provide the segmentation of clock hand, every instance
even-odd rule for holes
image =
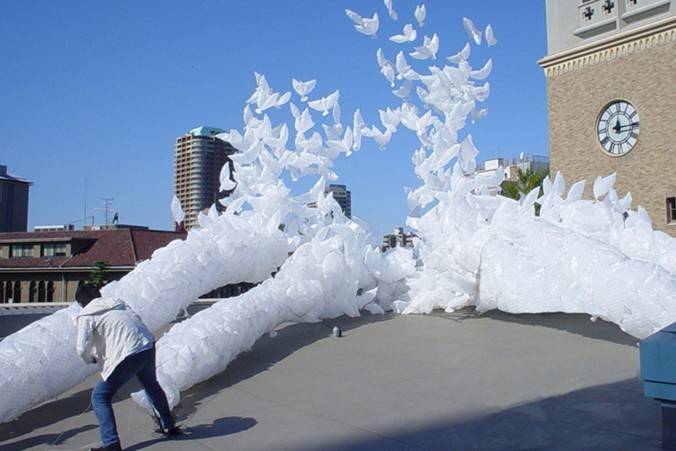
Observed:
[[[639,125],[638,121],[637,123],[629,124],[621,126],[619,129],[632,128]]]
[[[619,133],[621,129],[621,126],[618,118],[616,121],[615,127],[614,125],[613,130],[617,133]]]

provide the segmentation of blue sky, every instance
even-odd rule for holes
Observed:
[[[377,109],[397,104],[377,66],[374,52],[381,45],[391,60],[398,49],[385,38],[413,20],[413,10],[419,2],[393,0],[400,21],[390,22],[381,0],[312,0],[294,1],[250,0],[246,1],[86,2],[0,2],[0,164],[8,164],[10,172],[32,180],[29,225],[82,223],[85,180],[88,176],[88,214],[103,222],[101,198],[112,197],[121,221],[164,229],[171,227],[173,145],[175,137],[198,125],[240,129],[243,103],[255,86],[253,71],[265,73],[273,89],[289,91],[291,78],[319,80],[314,95],[325,95],[339,88],[344,119],[360,106],[368,124],[377,122]],[[439,57],[455,54],[467,41],[461,18],[467,15],[481,28],[491,22],[499,43],[493,47],[473,47],[470,63],[478,69],[489,56],[494,60],[488,116],[470,129],[482,159],[526,153],[547,154],[546,86],[544,76],[536,61],[546,54],[544,1],[427,0],[428,17],[423,30],[427,35],[437,31],[441,40]],[[404,222],[407,212],[403,186],[417,186],[410,159],[416,140],[409,132],[400,131],[383,153],[369,140],[361,152],[335,164],[340,180],[352,190],[353,213],[367,220],[381,234]],[[368,16],[377,10],[381,19],[381,39],[375,41],[356,32],[343,12],[346,6]]]

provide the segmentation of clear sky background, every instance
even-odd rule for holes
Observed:
[[[103,223],[102,198],[112,197],[121,222],[166,229],[171,227],[170,203],[173,192],[173,145],[176,137],[199,125],[241,129],[243,104],[255,87],[254,70],[265,74],[274,90],[291,91],[291,78],[319,80],[311,98],[340,89],[344,122],[360,106],[368,125],[378,121],[377,109],[399,104],[378,69],[374,54],[380,45],[392,61],[399,48],[385,39],[409,22],[416,23],[412,13],[418,1],[393,0],[400,17],[396,23],[388,19],[382,0],[310,0],[186,1],[152,2],[126,1],[107,2],[1,1],[0,5],[0,164],[8,165],[10,172],[32,180],[29,225],[83,223],[84,179],[88,177],[87,213]],[[480,29],[491,23],[499,43],[491,48],[473,46],[470,64],[479,69],[489,56],[494,60],[487,117],[469,129],[480,152],[479,159],[548,153],[545,78],[536,61],[546,54],[544,0],[427,0],[428,17],[422,32],[441,36],[439,59],[457,52],[467,41],[461,17],[471,17]],[[417,143],[412,133],[401,129],[384,152],[378,150],[371,140],[356,154],[335,164],[340,180],[352,190],[352,213],[367,220],[381,234],[404,222],[407,212],[403,186],[418,186],[409,159]],[[368,16],[377,10],[381,19],[380,40],[373,40],[356,32],[343,10],[347,7]]]

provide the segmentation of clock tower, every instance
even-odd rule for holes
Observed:
[[[587,194],[596,176],[617,173],[616,187],[620,196],[632,191],[633,209],[640,205],[649,212],[655,228],[676,237],[676,6],[672,0],[546,0],[547,18],[548,55],[539,61],[547,79],[549,127],[550,165],[552,172],[560,171],[569,183],[582,179],[587,179]]]

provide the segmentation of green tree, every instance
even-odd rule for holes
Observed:
[[[542,195],[542,182],[549,174],[549,169],[541,169],[537,171],[533,171],[530,167],[526,170],[519,169],[518,172],[516,181],[504,181],[501,186],[503,196],[518,200],[519,200],[522,195],[526,195],[536,188],[540,186],[540,195]],[[536,215],[539,215],[540,205],[536,203],[535,206],[535,211]]]
[[[103,287],[109,281],[108,277],[108,273],[109,263],[106,261],[97,261],[93,263],[95,267],[89,272],[89,278],[88,282],[94,285],[98,288]]]

